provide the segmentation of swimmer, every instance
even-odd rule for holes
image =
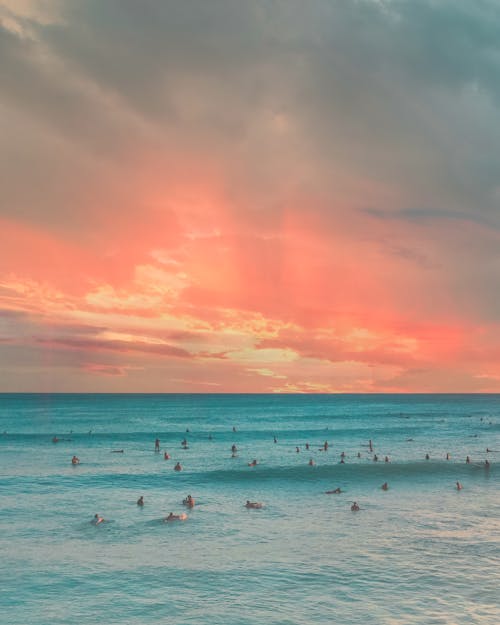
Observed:
[[[258,463],[256,459],[255,458],[252,462],[248,463],[248,466],[252,466],[252,467],[257,465]]]
[[[463,488],[460,482],[458,480],[456,483],[456,488],[459,492]]]
[[[169,460],[171,458],[170,454],[166,451],[164,453],[164,460]]]
[[[79,458],[75,455],[74,454],[71,461],[72,465],[76,465],[80,463],[80,462]]]
[[[105,519],[99,515],[97,514],[95,514],[93,520],[92,518],[91,522],[93,525],[97,525],[105,521]]]
[[[351,511],[359,511],[360,509],[359,504],[358,506],[357,502],[353,502],[351,506]]]
[[[137,501],[137,505],[142,507],[143,505],[144,507],[144,497],[142,496],[141,495]]]
[[[160,441],[157,437],[155,440],[155,452],[159,452],[160,450]]]
[[[168,516],[163,519],[164,522],[178,521],[176,520],[182,521],[186,520],[188,518],[186,514],[184,513],[183,513],[179,515],[175,515],[171,512]]]
[[[382,490],[387,491],[389,489],[388,484],[386,481],[381,487]]]
[[[190,494],[183,500],[183,505],[187,506],[188,507],[193,508],[195,504],[195,501]]]
[[[245,506],[248,509],[259,509],[263,508],[263,504],[260,502],[251,502],[248,500],[247,499]]]
[[[309,466],[315,466],[315,463],[313,459],[311,457],[308,463]]]
[[[177,463],[174,468],[175,471],[179,471],[178,472],[183,470],[182,466],[181,466],[180,462],[177,462]]]
[[[337,487],[336,489],[329,491],[325,491],[325,494],[341,494],[343,492],[340,487]]]

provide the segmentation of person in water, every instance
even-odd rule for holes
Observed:
[[[258,463],[256,459],[255,458],[252,462],[248,463],[248,466],[252,466],[252,467],[257,465]]]
[[[260,502],[252,502],[248,500],[247,499],[245,506],[248,509],[261,509],[263,506],[264,505]]]
[[[80,463],[80,461],[79,459],[75,454],[72,458],[71,463],[72,461],[72,465],[76,465]]]
[[[341,494],[343,492],[340,487],[337,487],[336,489],[329,491],[325,491],[325,494]]]
[[[389,463],[390,461],[389,457],[387,456],[385,456],[385,460],[384,458],[385,463]]]
[[[190,494],[183,500],[183,504],[187,506],[188,507],[193,508],[195,504],[195,501]]]
[[[460,482],[458,480],[456,483],[456,488],[459,492],[463,488]]]
[[[175,515],[171,512],[168,516],[163,519],[165,523],[166,522],[177,521],[177,520],[182,521],[186,520],[188,516],[184,513],[179,515]]]
[[[388,484],[386,481],[381,487],[382,490],[387,491],[389,489]]]
[[[351,506],[351,511],[359,511],[360,509],[359,504],[358,506],[357,502],[353,502]]]
[[[160,450],[160,440],[157,438],[156,437],[155,444],[155,452],[159,452]]]
[[[170,454],[166,451],[164,453],[164,460],[169,460],[171,458]]]
[[[470,464],[470,458],[468,455],[466,458],[466,464]]]
[[[300,451],[300,449],[297,445],[296,447],[296,453],[299,453]]]
[[[176,462],[178,463],[174,466],[174,470],[177,471],[182,471],[183,469],[180,463],[181,462]]]
[[[237,453],[237,451],[238,451],[236,446],[234,443],[231,447],[232,454],[233,453]]]
[[[95,514],[93,519],[91,521],[92,524],[97,525],[104,522],[106,520],[98,514]]]
[[[139,506],[143,506],[144,504],[144,497],[142,496],[141,495],[137,501],[137,505]]]
[[[315,466],[315,463],[313,459],[311,457],[308,463],[309,466]]]
[[[305,445],[305,449],[308,450],[309,450],[310,446],[309,447],[309,443],[306,443]]]
[[[427,460],[430,460],[430,455],[427,453],[425,456],[426,461]]]

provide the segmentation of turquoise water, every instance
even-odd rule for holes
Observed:
[[[303,624],[498,624],[500,620],[500,493],[500,395],[311,396],[223,395],[0,395],[1,585],[2,623],[21,624],[162,623],[220,625]],[[189,513],[187,522],[165,523],[161,521],[171,511]],[[189,492],[196,500],[195,509],[185,510],[181,501]],[[264,502],[263,510],[245,509],[246,499]],[[96,512],[108,521],[96,527],[89,522]],[[374,462],[367,445],[370,438],[380,462]],[[323,493],[338,486],[345,492],[337,496]],[[359,501],[360,512],[350,511],[352,500]],[[160,440],[161,453],[153,452],[156,437]],[[237,457],[231,458],[231,444],[238,445]],[[144,495],[144,508],[136,506],[138,496]],[[70,462],[74,454],[82,461],[75,467]],[[325,440],[329,441],[329,451],[319,451]],[[341,451],[346,454],[345,464],[339,464]],[[388,482],[389,491],[381,491],[381,483]],[[178,460],[184,471],[172,470]],[[185,436],[190,448],[180,447]],[[247,466],[256,457],[257,467]],[[172,456],[164,461],[164,449]]]

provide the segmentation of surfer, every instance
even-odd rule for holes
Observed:
[[[193,508],[195,504],[195,501],[190,494],[183,500],[183,505],[185,505],[188,507]]]
[[[183,521],[187,519],[188,518],[186,514],[184,513],[183,513],[179,515],[175,515],[171,512],[168,516],[163,519],[165,523],[166,522],[177,521],[175,520]]]

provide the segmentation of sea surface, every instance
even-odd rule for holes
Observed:
[[[86,395],[0,394],[0,622],[7,625],[106,624],[272,625],[276,624],[499,625],[500,616],[500,395]],[[188,520],[169,523],[162,521],[169,512],[188,514]],[[191,511],[181,504],[188,493],[197,500]],[[264,503],[263,509],[245,509],[246,500]],[[90,523],[95,513],[107,520],[96,527]],[[334,496],[324,493],[339,486],[343,492]],[[361,510],[352,513],[351,502],[358,501]],[[230,456],[233,443],[239,448],[235,458]],[[74,454],[81,460],[75,467],[70,462]],[[142,494],[145,504],[142,508],[135,503]],[[156,437],[162,452],[154,452]],[[172,470],[179,461],[183,471]],[[180,445],[186,437],[188,450]]]

